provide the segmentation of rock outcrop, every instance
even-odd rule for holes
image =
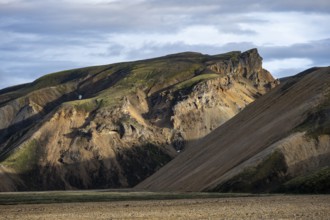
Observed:
[[[262,68],[262,59],[255,48],[244,53],[236,52],[213,56],[191,53],[176,54],[154,59],[73,70],[47,75],[29,84],[0,91],[0,176],[2,180],[0,184],[0,191],[19,190],[80,189],[131,187],[136,185],[166,164],[183,151],[193,146],[196,141],[205,136],[242,110],[250,103],[277,85],[271,74]]]

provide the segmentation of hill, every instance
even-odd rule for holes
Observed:
[[[188,150],[194,142],[208,134],[239,112],[246,106],[278,84],[273,78],[270,73],[262,68],[262,59],[255,48],[244,53],[236,51],[213,56],[190,52],[175,54],[147,60],[114,64],[70,70],[46,75],[31,83],[0,90],[0,191],[78,189],[132,187],[152,174],[182,152]]]
[[[165,191],[209,191],[232,192],[290,192],[313,193],[329,193],[330,184],[330,67],[324,68],[312,68],[285,80],[285,82],[251,104],[238,114],[185,151],[153,175],[138,185],[137,188],[142,189]]]

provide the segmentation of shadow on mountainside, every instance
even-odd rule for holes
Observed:
[[[133,146],[130,148],[122,149],[115,153],[115,158],[107,158],[97,157],[94,159],[86,161],[78,161],[80,155],[75,152],[70,152],[71,163],[59,158],[57,165],[33,165],[26,169],[21,173],[12,173],[0,172],[0,189],[10,189],[20,191],[64,190],[75,189],[95,189],[122,188],[133,187],[140,182],[151,175],[167,163],[173,158],[162,149],[152,144],[146,144],[142,146]],[[5,165],[0,165],[1,167],[5,168]]]

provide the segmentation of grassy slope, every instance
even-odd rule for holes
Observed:
[[[282,180],[281,176],[285,173],[287,168],[285,162],[283,153],[276,151],[267,157],[265,160],[255,167],[248,167],[242,172],[232,178],[228,181],[217,186],[213,191],[220,192],[250,192],[257,193],[261,192],[270,191],[277,188]]]
[[[37,163],[39,151],[38,146],[39,146],[37,140],[32,140],[20,148],[14,150],[14,152],[4,161],[0,164],[13,168],[19,174],[28,172],[34,169]]]

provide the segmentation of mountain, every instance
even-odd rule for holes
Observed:
[[[213,56],[190,52],[171,55],[153,59],[70,70],[46,75],[30,83],[0,90],[0,191],[78,189],[131,187],[136,185],[159,169],[179,154],[198,149],[192,145],[235,115],[252,102],[276,86],[279,82],[273,78],[270,73],[262,68],[262,59],[255,48],[245,52],[232,52]]]
[[[153,175],[138,185],[137,188],[142,189],[166,191],[207,191],[230,192],[285,192],[316,193],[330,193],[330,67],[323,68],[312,68],[286,80],[274,89],[251,104],[231,119],[197,142],[183,153],[179,155]]]

